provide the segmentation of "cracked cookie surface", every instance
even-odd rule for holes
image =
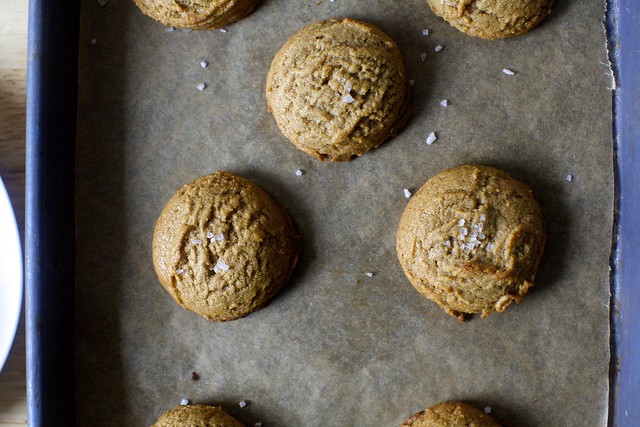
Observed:
[[[435,14],[443,18],[457,29],[470,35],[487,39],[506,38],[523,34],[536,26],[547,16],[551,13],[553,0],[426,0],[428,4]]]
[[[500,424],[494,419],[480,410],[468,404],[460,402],[443,402],[426,409],[412,416],[403,423],[401,427],[500,427]]]
[[[160,283],[179,305],[210,320],[223,321],[240,318],[262,307],[287,282],[296,263],[299,251],[299,239],[295,232],[288,214],[261,189],[250,181],[227,172],[217,172],[197,179],[179,189],[167,204],[156,223],[152,246],[154,267]]]
[[[181,405],[163,413],[152,427],[244,427],[244,425],[227,413],[221,407],[217,407],[206,405]]]
[[[503,312],[513,302],[520,302],[533,283],[543,251],[546,237],[541,211],[528,186],[514,179],[506,172],[486,166],[464,165],[440,172],[423,185],[408,203],[398,226],[396,247],[399,260],[408,279],[420,293],[442,307],[449,314],[463,320],[470,314],[479,313],[484,317],[494,311]]]
[[[260,0],[134,0],[134,2],[143,13],[167,26],[198,30],[206,30],[219,28],[241,19],[252,11]]]
[[[321,21],[304,28],[289,39],[276,54],[267,77],[266,94],[267,104],[283,134],[299,149],[321,160],[347,161],[377,147],[388,138],[396,134],[406,121],[410,113],[409,88],[404,65],[399,49],[391,38],[379,29],[369,24],[347,18]]]

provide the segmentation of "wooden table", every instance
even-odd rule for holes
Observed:
[[[25,131],[26,85],[27,33],[28,0],[0,0],[0,174],[6,186],[14,207],[23,242],[24,242],[25,194]],[[0,375],[0,427],[13,426],[23,426],[27,424],[26,405],[26,377],[24,309],[14,343],[6,363]]]

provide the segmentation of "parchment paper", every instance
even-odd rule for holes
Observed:
[[[613,200],[610,78],[602,23],[604,3],[590,0],[558,0],[552,15],[526,36],[492,42],[465,36],[429,12],[423,0],[264,1],[252,15],[220,32],[172,32],[141,14],[129,0],[111,0],[103,7],[94,0],[86,0],[82,9],[77,156],[77,254],[76,337],[77,421],[80,426],[149,426],[161,413],[188,398],[191,402],[221,404],[250,427],[261,420],[263,426],[396,426],[413,413],[441,401],[456,399],[492,409],[492,414],[516,426],[594,426],[607,424],[609,356],[609,269]],[[463,163],[480,163],[500,167],[533,187],[548,224],[548,242],[534,290],[519,304],[502,313],[461,324],[415,291],[401,271],[395,252],[395,229],[407,201],[402,189],[414,191],[439,170]],[[178,307],[156,281],[151,259],[151,240],[154,223],[165,203],[180,186],[214,170],[230,170],[255,181],[290,212],[304,241],[302,257],[290,284],[266,308],[238,321],[214,324]],[[265,79],[270,62],[282,43],[298,29],[319,19],[348,16],[374,23],[398,41],[412,79],[414,113],[404,132],[378,149],[347,164],[321,163],[294,148],[280,133],[264,102]],[[424,140],[434,130],[439,140],[429,147]],[[514,77],[502,73],[503,67],[515,71]]]

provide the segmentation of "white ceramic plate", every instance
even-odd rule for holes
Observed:
[[[11,348],[17,327],[21,308],[23,283],[23,266],[20,239],[14,213],[7,192],[0,177],[0,371],[1,371]]]

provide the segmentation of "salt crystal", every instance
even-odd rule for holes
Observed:
[[[458,224],[461,228],[462,227],[464,226],[466,221],[464,221],[466,220],[462,218],[458,221]]]
[[[173,27],[169,27],[164,31],[168,32],[172,32],[175,31],[175,28]]]
[[[203,60],[200,64],[200,65],[203,69],[205,68],[209,65],[208,62],[204,61]]]
[[[437,139],[437,138],[434,132],[431,132],[426,140],[426,144],[428,145],[432,145]]]
[[[569,175],[566,176],[565,179],[567,182],[571,182],[573,178],[573,176],[569,174]]]
[[[492,408],[488,406],[484,408],[484,412],[488,414],[490,414],[492,410]]]
[[[200,239],[193,239],[192,242],[194,245],[198,245],[202,243],[202,240]]]
[[[429,34],[429,30],[427,29],[423,29],[422,31],[422,35],[424,36],[428,36]]]
[[[481,220],[479,221],[485,221],[486,218],[484,214],[481,214],[479,219]]]
[[[262,427],[262,422],[258,422],[254,424],[254,427]],[[333,1],[335,0],[331,0],[329,1]]]
[[[222,241],[224,240],[224,236],[222,232],[218,232],[215,236],[215,239],[218,241]]]
[[[180,30],[184,33],[189,33],[193,31],[192,29],[188,28],[184,28]]]
[[[366,276],[371,278],[374,275],[373,272],[366,272],[365,274]]]
[[[511,76],[515,75],[515,74],[512,70],[505,68],[501,71],[505,74]]]
[[[412,87],[415,83],[415,80],[409,80],[409,83]]]
[[[218,30],[222,33],[226,33],[229,31],[224,28],[222,28]]]
[[[350,94],[346,94],[341,100],[344,104],[345,103],[349,104],[354,102],[355,100]]]
[[[423,52],[421,55],[421,61],[424,62],[427,58],[427,54]]]
[[[334,97],[339,97],[340,95],[340,93],[336,92],[334,93]]]
[[[484,233],[480,233],[478,236],[479,239],[481,240],[485,238],[486,237]]]
[[[351,83],[347,81],[344,86],[344,88],[347,93],[351,91],[353,88]]]
[[[214,267],[214,271],[215,273],[219,273],[220,271],[225,272],[229,269],[229,265],[221,258],[218,258],[216,265]]]
[[[214,234],[213,233],[209,231],[209,232],[206,233],[206,237],[209,239],[210,239],[214,238]]]
[[[471,228],[472,230],[477,231],[478,229],[478,225],[473,223],[472,222]]]
[[[179,267],[176,271],[177,274],[180,275],[183,273],[184,273],[184,269],[180,268]]]
[[[189,400],[187,398],[183,398],[181,401],[181,405],[184,406],[185,406],[189,404]]]
[[[444,99],[440,102],[440,105],[443,107],[447,107],[448,105],[448,100]]]
[[[94,46],[97,44],[97,39],[94,38],[90,40],[90,44]]]
[[[203,91],[206,88],[206,84],[202,83],[201,82],[198,86],[197,84],[197,88],[199,91]]]
[[[304,173],[304,171],[300,169],[298,169],[295,171],[295,175],[298,176],[302,176]]]
[[[404,195],[406,198],[410,198],[412,194],[409,190],[405,188],[404,190],[403,188]]]
[[[102,7],[104,7],[108,2],[108,0],[97,0],[97,3]]]
[[[434,52],[439,52],[443,50],[443,46],[439,45],[437,45],[434,50],[436,51]]]
[[[247,403],[243,400],[239,402],[240,409],[241,408],[245,408],[243,407],[247,406]]]
[[[462,226],[459,230],[459,234],[462,236],[466,236],[468,233],[468,232],[467,228],[463,227]]]
[[[446,240],[443,244],[445,245],[443,246],[450,247],[451,245],[451,244],[450,240]]]
[[[486,246],[486,249],[490,251],[492,251],[494,249],[494,245],[490,242],[488,242]]]

